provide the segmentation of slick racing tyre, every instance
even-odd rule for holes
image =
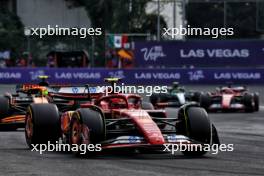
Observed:
[[[192,95],[191,101],[199,102],[200,100],[200,98],[202,94],[201,92],[194,92],[193,97]]]
[[[208,110],[211,104],[211,98],[209,94],[202,94],[200,97],[200,106],[207,110]]]
[[[81,108],[76,111],[73,115],[71,120],[70,129],[70,138],[69,140],[71,145],[78,145],[84,144],[88,145],[89,144],[93,144],[95,145],[101,143],[105,138],[106,132],[105,127],[105,123],[104,118],[101,112],[99,112],[93,109],[85,108]],[[93,152],[86,151],[85,155],[90,155],[95,154],[95,152],[91,153]],[[77,155],[80,156],[80,152],[79,150],[73,152]]]
[[[153,110],[154,108],[152,104],[148,102],[142,102],[142,109],[147,110]]]
[[[248,112],[252,112],[256,109],[255,108],[253,105],[254,97],[250,94],[244,94],[243,98],[243,102],[245,107],[245,111]]]
[[[29,147],[32,148],[32,144],[47,144],[49,140],[51,142],[49,143],[54,143],[59,140],[60,134],[60,122],[59,113],[56,105],[52,104],[31,104],[28,108],[26,115],[25,122],[25,133],[26,141]]]
[[[161,94],[152,94],[150,97],[150,102],[153,103],[151,104],[155,106],[156,104],[162,102],[166,102],[168,100],[168,96],[169,95],[165,94],[159,93]]]
[[[180,110],[179,114],[179,118],[181,121],[181,123],[177,123],[176,126],[176,133],[179,134],[189,137],[190,139],[202,144],[209,144],[209,146],[212,142],[212,125],[208,117],[208,115],[204,109],[199,107],[188,107]],[[191,150],[192,151],[185,150],[187,151],[182,151],[183,154],[187,156],[201,156],[207,153],[203,148],[199,147],[197,151]],[[218,140],[218,135],[217,138]]]
[[[257,93],[255,93],[253,97],[254,97],[254,105],[255,109],[253,110],[258,111],[259,111],[259,94]]]
[[[1,96],[0,99],[0,119],[2,119],[8,116],[9,114],[9,107],[10,109],[9,99],[6,97]]]

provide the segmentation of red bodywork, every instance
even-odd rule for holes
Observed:
[[[210,93],[210,95],[213,101],[212,105],[208,108],[211,109],[244,109],[244,104],[243,106],[242,102],[236,101],[238,102],[234,102],[234,99],[241,99],[242,96],[245,91],[244,89],[231,88],[225,87],[226,88],[222,88],[222,89],[212,93]],[[216,105],[220,105],[221,106],[216,106]]]
[[[122,143],[104,143],[103,147],[104,149],[108,148],[131,147],[140,147],[161,146],[166,143],[178,143],[175,141],[168,141],[163,131],[164,125],[159,125],[153,120],[153,116],[166,119],[166,115],[165,110],[143,110],[140,105],[141,103],[141,97],[137,95],[131,94],[127,95],[123,94],[110,94],[112,95],[98,97],[89,102],[81,104],[81,108],[88,108],[95,107],[100,109],[104,115],[106,121],[117,120],[128,120],[127,125],[132,124],[136,128],[138,137],[139,135],[143,139],[136,138],[134,143],[130,141]],[[71,118],[74,112],[73,110],[69,112],[65,112],[61,117],[62,130],[65,135],[67,134],[70,127]],[[178,142],[189,142],[188,138],[180,135]],[[119,137],[126,136],[121,134],[115,138],[117,139]],[[176,131],[174,131],[174,136],[176,135]],[[175,118],[176,120],[176,113]]]

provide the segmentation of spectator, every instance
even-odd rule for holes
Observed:
[[[47,66],[50,67],[55,67],[55,58],[51,55],[49,55],[48,58]]]
[[[27,61],[23,55],[21,58],[17,60],[17,66],[20,67],[26,67],[27,65]]]
[[[5,60],[0,58],[0,68],[5,68],[6,67],[6,63]]]

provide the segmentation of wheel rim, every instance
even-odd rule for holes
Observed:
[[[82,143],[85,144],[89,144],[90,142],[90,133],[89,128],[85,125],[83,125],[82,128],[82,138],[83,136]]]
[[[26,133],[27,139],[31,139],[33,135],[33,120],[31,116],[32,115],[27,114],[26,118],[27,120],[26,121],[26,125],[25,130],[26,128]]]
[[[74,120],[72,127],[71,134],[71,138],[72,144],[79,144],[80,142],[80,134],[81,130],[80,127],[81,127],[79,122],[76,120]]]

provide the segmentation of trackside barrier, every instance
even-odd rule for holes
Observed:
[[[38,75],[50,75],[49,81],[50,83],[73,84],[102,84],[105,77],[119,77],[123,78],[123,82],[127,84],[148,85],[163,85],[170,84],[174,81],[177,81],[183,84],[225,84],[231,82],[235,84],[264,84],[264,69],[246,68],[248,69],[219,69],[221,68],[213,69],[208,68],[198,69],[136,69],[109,69],[99,68],[95,69],[81,68],[71,68],[73,69],[65,68],[2,68],[0,71],[0,84],[34,83],[38,81]]]
[[[139,67],[145,68],[152,67],[156,68],[157,66],[161,67],[180,67],[184,66],[207,67],[214,67],[219,68],[227,66],[232,67],[255,67],[264,66],[264,40],[212,40],[208,41],[204,40],[188,40],[186,41],[166,41],[158,42],[154,41],[148,42],[135,42],[135,49],[134,53],[136,64]]]

